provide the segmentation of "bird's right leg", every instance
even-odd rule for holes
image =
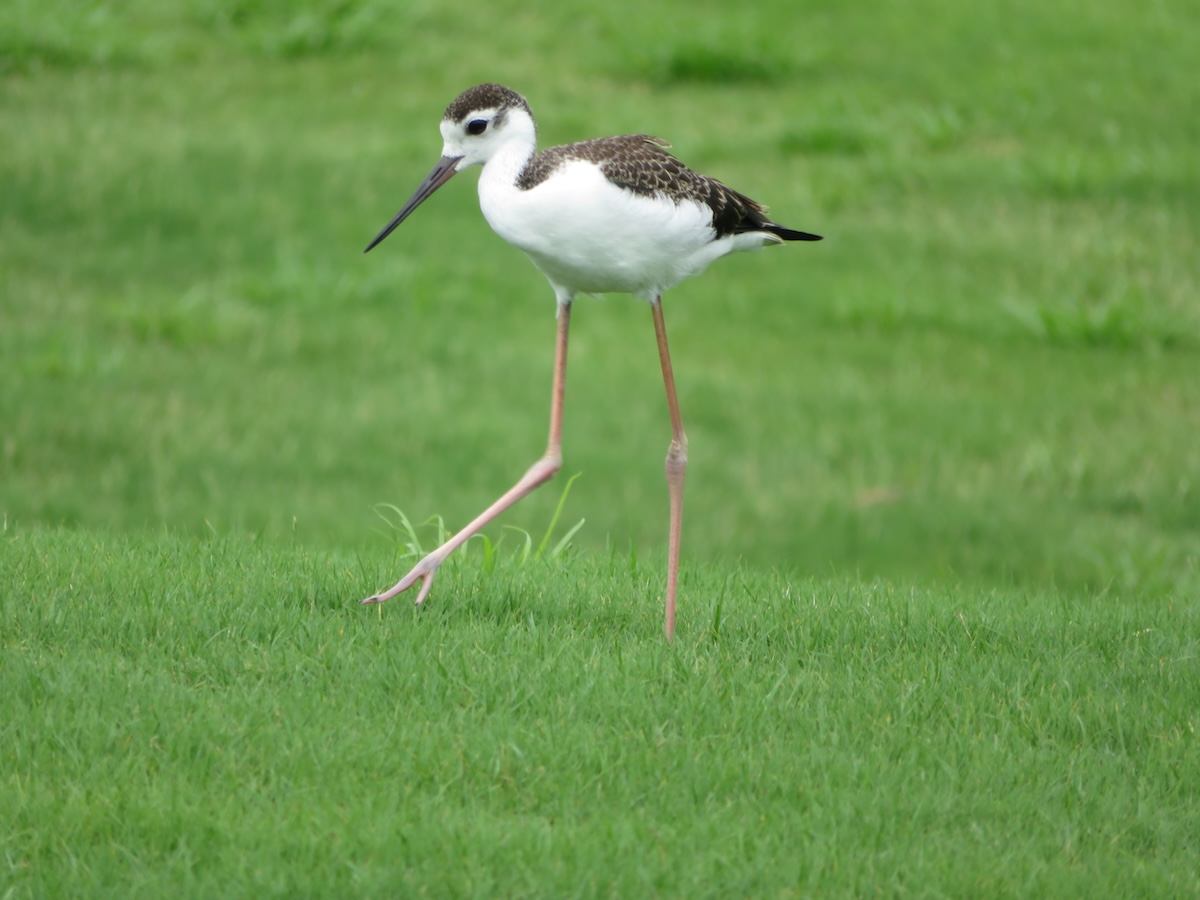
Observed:
[[[386,602],[421,581],[421,587],[415,601],[416,606],[422,604],[430,590],[436,571],[450,554],[505,510],[549,480],[560,470],[562,462],[561,439],[566,361],[571,301],[560,297],[559,301],[548,446],[544,455],[522,477],[517,483],[460,531],[417,563],[410,572],[388,590],[362,600],[364,604]]]
[[[669,511],[668,562],[665,607],[665,633],[668,641],[673,640],[681,537],[683,502],[688,443],[681,417],[661,306],[661,295],[652,297],[651,304],[672,430],[672,437],[665,463],[665,470],[669,493]]]

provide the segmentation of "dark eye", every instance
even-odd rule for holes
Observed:
[[[470,135],[480,135],[486,130],[488,123],[486,119],[476,119],[471,121],[467,125],[467,130]]]

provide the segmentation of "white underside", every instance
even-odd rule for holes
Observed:
[[[583,161],[569,162],[531,190],[518,190],[514,182],[524,160],[524,154],[498,153],[487,162],[479,180],[480,205],[486,220],[501,237],[524,251],[553,284],[561,302],[577,293],[629,292],[649,300],[686,278],[699,274],[714,260],[731,252],[757,249],[780,241],[770,233],[758,232],[728,236],[714,241],[711,209],[693,201],[675,202],[669,198],[637,195],[610,183],[596,165]]]

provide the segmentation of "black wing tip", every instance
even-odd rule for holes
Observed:
[[[824,237],[816,234],[790,229],[776,225],[769,225],[766,230],[785,241],[822,241]]]

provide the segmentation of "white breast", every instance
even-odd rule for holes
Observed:
[[[494,160],[485,166],[478,185],[482,212],[493,229],[507,241],[525,251],[550,280],[563,288],[584,293],[628,292],[647,295],[661,292],[704,269],[714,258],[739,248],[726,239],[715,243],[710,209],[689,199],[678,204],[666,196],[651,197],[635,194],[613,184],[589,161],[571,161],[555,171],[551,177],[529,190],[519,190],[507,165],[493,166]]]

